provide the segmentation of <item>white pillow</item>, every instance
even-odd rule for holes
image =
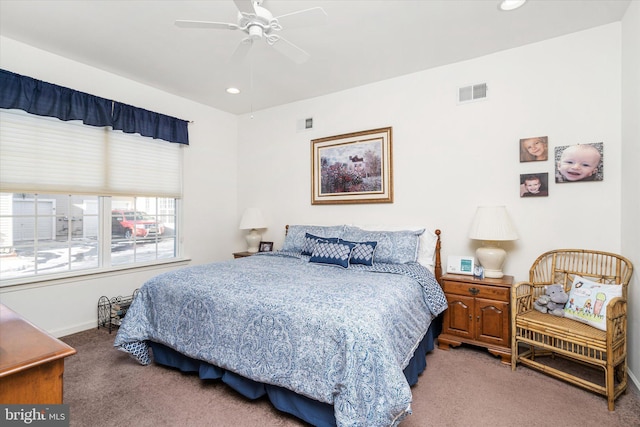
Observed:
[[[421,226],[409,226],[369,225],[363,225],[351,224],[364,230],[375,231],[396,231],[407,230],[412,231],[425,229],[425,231],[420,235],[418,252],[418,263],[428,268],[433,272],[435,264],[435,255],[437,240],[437,236],[429,227]]]
[[[602,284],[588,280],[576,275],[569,293],[569,299],[564,307],[565,317],[570,318],[588,324],[601,330],[606,331],[606,308],[611,299],[622,296],[622,285],[614,285]]]

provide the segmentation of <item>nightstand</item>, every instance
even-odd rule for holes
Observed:
[[[510,364],[511,357],[510,316],[510,295],[513,282],[513,276],[504,276],[499,279],[475,279],[471,276],[447,274],[442,277],[443,288],[448,302],[448,308],[444,314],[442,334],[438,337],[438,345],[440,349],[449,350],[449,346],[457,347],[463,343],[484,347],[492,354],[501,357],[502,363]]]
[[[244,252],[239,252],[233,253],[234,259],[251,256],[255,254],[247,251],[242,251]]]

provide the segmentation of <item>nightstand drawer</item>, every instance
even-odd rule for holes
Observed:
[[[502,301],[509,301],[510,295],[510,288],[504,288],[470,283],[466,283],[444,280],[444,284],[443,289],[445,293],[483,298],[487,298]]]

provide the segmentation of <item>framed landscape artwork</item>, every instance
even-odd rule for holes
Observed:
[[[382,128],[311,140],[312,178],[312,204],[393,203],[392,148],[392,127]]]

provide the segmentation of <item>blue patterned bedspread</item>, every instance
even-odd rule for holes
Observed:
[[[332,266],[309,263],[309,257],[283,252],[274,252],[223,262],[183,268],[156,276],[143,285],[123,321],[114,343],[117,348],[132,354],[140,363],[147,364],[151,361],[146,342],[150,340],[166,345],[190,357],[208,362],[254,380],[283,387],[321,402],[333,404],[338,426],[394,426],[410,412],[411,390],[402,372],[426,332],[432,319],[447,308],[445,296],[432,274],[421,265],[377,264],[371,267],[353,265],[348,269]]]

